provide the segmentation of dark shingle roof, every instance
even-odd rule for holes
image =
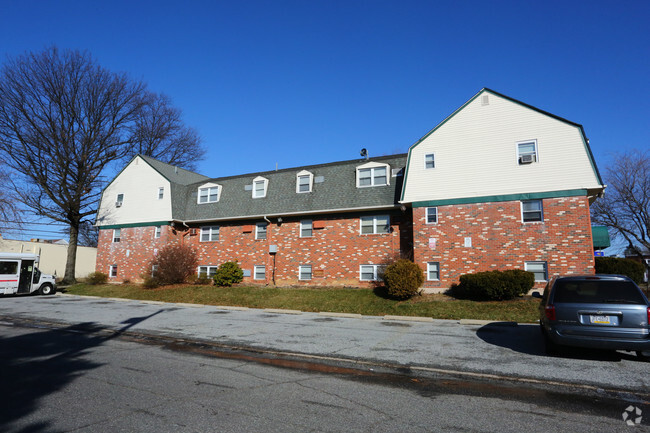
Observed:
[[[337,211],[352,209],[367,210],[397,206],[403,176],[392,177],[390,171],[405,168],[407,154],[389,156],[339,162],[227,177],[207,179],[184,185],[172,185],[172,206],[174,219],[185,221],[202,221],[259,217]],[[390,164],[389,174],[390,185],[361,188],[356,188],[356,168],[369,162]],[[221,185],[220,199],[217,203],[197,204],[198,187],[208,182]],[[315,178],[311,193],[296,193],[297,174],[304,170],[311,172]],[[246,186],[253,184],[253,179],[259,176],[268,179],[267,195],[263,198],[252,198],[252,190]]]
[[[208,177],[188,170],[165,163],[148,156],[142,155],[138,155],[169,181],[181,185],[185,185],[206,180]]]

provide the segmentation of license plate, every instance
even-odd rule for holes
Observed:
[[[590,320],[592,324],[611,324],[610,317],[611,316],[594,315],[590,315]]]

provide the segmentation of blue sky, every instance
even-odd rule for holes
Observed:
[[[315,0],[293,1],[14,1],[0,0],[0,59],[51,46],[88,50],[102,66],[147,82],[151,90],[168,94],[184,113],[184,122],[198,130],[208,151],[197,171],[214,177],[283,168],[357,158],[362,147],[372,156],[403,152],[484,86],[583,125],[601,172],[606,167],[613,152],[636,148],[645,149],[650,113],[650,2],[646,1],[325,1]]]

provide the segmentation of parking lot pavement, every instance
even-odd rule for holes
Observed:
[[[483,377],[505,377],[526,382],[565,383],[583,387],[646,394],[650,388],[649,363],[640,361],[633,353],[571,350],[556,358],[544,355],[543,344],[537,324],[496,323],[409,318],[348,315],[333,313],[305,313],[297,311],[253,309],[110,299],[64,295],[57,296],[0,297],[0,324],[10,325],[12,320],[33,320],[54,323],[96,325],[122,332],[205,341],[230,347],[296,354],[327,360],[343,360],[357,363],[362,368],[371,368],[375,365],[388,365],[416,371]]]

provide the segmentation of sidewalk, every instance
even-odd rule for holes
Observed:
[[[418,318],[361,316],[332,313],[307,313],[290,310],[267,310],[166,303],[61,295],[45,297],[12,297],[0,299],[0,324],[10,324],[12,318],[69,324],[93,323],[115,330],[124,330],[142,335],[197,340],[230,347],[291,354],[330,361],[353,362],[360,368],[371,369],[376,366],[407,368],[415,371],[490,378],[499,377],[528,382],[568,383],[592,389],[618,390],[624,392],[647,393],[650,388],[649,364],[639,361],[633,354],[589,353],[585,356],[549,357],[544,354],[538,325],[526,324],[439,320]]]

